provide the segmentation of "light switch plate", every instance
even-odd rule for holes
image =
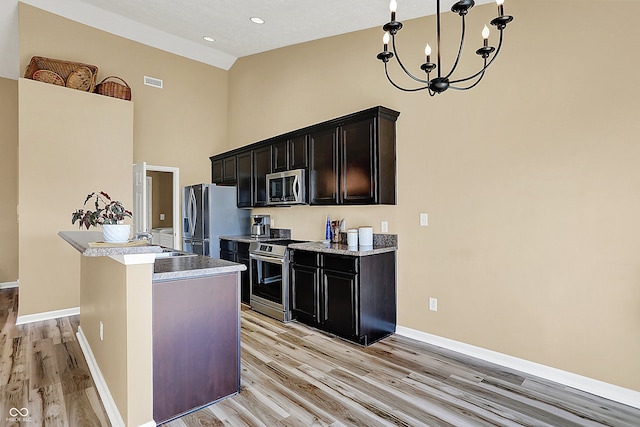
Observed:
[[[420,213],[420,226],[428,226],[428,214],[426,213]]]
[[[386,221],[382,221],[381,224],[381,232],[385,233],[388,232],[388,222]]]

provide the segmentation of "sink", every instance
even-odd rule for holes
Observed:
[[[161,258],[186,257],[193,256],[197,256],[197,254],[180,251],[173,249],[167,248],[163,248],[163,252],[159,253],[156,253],[156,259]]]

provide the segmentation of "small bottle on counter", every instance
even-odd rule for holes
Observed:
[[[330,241],[331,237],[331,225],[330,216],[327,216],[327,218],[325,228],[325,239],[326,241]]]

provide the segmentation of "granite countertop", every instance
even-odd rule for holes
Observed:
[[[162,246],[145,244],[132,246],[127,246],[123,244],[114,244],[111,246],[103,246],[93,247],[89,245],[92,243],[101,242],[103,238],[102,232],[98,231],[62,231],[57,234],[79,251],[82,255],[91,257],[134,254],[159,253],[163,251]]]
[[[153,281],[173,280],[239,272],[247,269],[245,265],[200,255],[183,256],[162,258],[156,258],[154,265]],[[102,241],[102,232],[96,231],[62,231],[57,234],[79,251],[82,255],[91,257],[159,253],[163,252],[163,246],[143,244],[138,246],[132,246],[118,245],[93,247],[89,244]]]
[[[273,241],[282,240],[282,237],[260,237],[262,238],[251,237],[251,235],[238,235],[234,236],[219,236],[219,240],[227,240],[241,242],[245,243],[260,242]]]
[[[246,265],[206,256],[197,255],[195,256],[185,256],[156,259],[154,266],[153,282],[160,281],[184,279],[206,276],[234,273],[246,270]]]
[[[375,244],[372,246],[364,247],[360,246],[356,247],[350,247],[346,244],[342,243],[308,242],[303,243],[298,243],[290,244],[287,248],[316,252],[336,254],[352,256],[365,256],[396,251],[398,246],[394,244]]]

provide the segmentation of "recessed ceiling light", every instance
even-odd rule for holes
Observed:
[[[203,39],[206,41],[210,42],[214,42],[216,40],[212,37],[208,36],[204,36]]]
[[[265,22],[262,18],[256,17],[252,17],[250,18],[251,22],[258,24],[264,24]]]

